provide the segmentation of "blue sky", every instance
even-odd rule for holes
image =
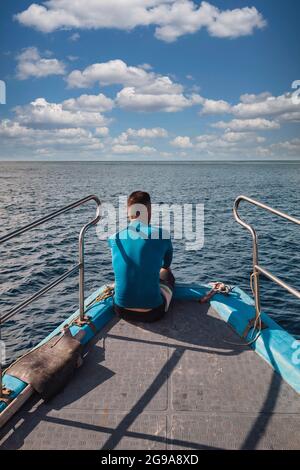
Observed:
[[[52,0],[47,2],[20,1],[2,2],[0,31],[1,49],[0,79],[5,81],[7,89],[6,104],[0,104],[0,159],[67,160],[212,160],[227,159],[256,160],[281,159],[300,159],[300,101],[291,88],[293,82],[300,79],[300,34],[299,30],[300,4],[297,0],[212,0],[205,2],[186,0]]]

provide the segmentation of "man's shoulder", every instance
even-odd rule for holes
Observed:
[[[169,240],[170,238],[170,232],[159,226],[152,226],[151,224],[150,228],[151,238],[156,238],[162,240]]]

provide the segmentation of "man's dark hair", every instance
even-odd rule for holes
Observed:
[[[151,199],[149,193],[142,191],[133,191],[129,196],[127,202],[128,207],[129,207],[134,204],[140,204],[144,205],[148,207],[151,205]]]

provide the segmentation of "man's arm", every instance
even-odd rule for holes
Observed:
[[[164,256],[162,268],[167,269],[169,269],[172,262],[173,254],[173,248],[172,244],[171,239],[169,239],[165,241],[167,241],[167,245],[166,250]]]

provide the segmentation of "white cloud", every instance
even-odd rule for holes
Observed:
[[[68,85],[72,88],[90,87],[97,83],[101,86],[120,85],[123,87],[117,94],[115,102],[117,106],[129,110],[147,112],[161,111],[166,112],[175,112],[191,106],[204,103],[206,101],[196,93],[189,96],[183,95],[183,86],[173,81],[170,77],[161,75],[149,70],[143,66],[136,67],[127,65],[124,61],[117,59],[102,63],[92,64],[82,71],[78,70],[72,71],[67,78]]]
[[[271,144],[263,146],[259,146],[254,149],[255,155],[262,157],[270,157],[278,159],[283,160],[290,157],[294,158],[295,157],[300,157],[300,138],[291,138],[293,139],[278,142]]]
[[[128,134],[125,132],[123,132],[115,138],[113,140],[113,144],[118,145],[127,145],[128,143]]]
[[[125,87],[135,87],[144,93],[155,94],[168,93],[172,94],[182,92],[182,86],[178,84],[173,83],[171,79],[167,76],[163,76],[147,70],[143,67],[130,66],[120,59],[116,59],[105,62],[92,64],[82,71],[78,70],[72,71],[67,78],[68,85],[72,88],[83,88],[90,87],[97,83],[101,86],[117,85],[121,85]]]
[[[168,132],[164,129],[161,127],[157,127],[147,128],[143,127],[140,129],[134,129],[130,128],[126,131],[119,135],[120,136],[115,139],[115,142],[120,143],[124,143],[128,142],[129,139],[136,139],[136,138],[149,140],[147,139],[154,139],[166,137],[168,136]]]
[[[105,127],[96,127],[95,130],[95,135],[101,136],[105,137],[109,135],[109,128],[104,126]]]
[[[22,137],[33,136],[35,132],[33,129],[28,128],[21,125],[17,122],[12,121],[8,119],[5,119],[0,122],[0,135],[3,137],[9,138],[13,138],[13,139]]]
[[[235,155],[243,156],[254,151],[255,147],[265,142],[265,138],[257,135],[253,132],[239,132],[227,131],[220,135],[216,133],[206,134],[199,135],[192,139],[192,141],[194,152],[199,152],[208,156],[228,157],[229,158]]]
[[[156,149],[152,147],[146,146],[141,147],[137,145],[131,144],[125,145],[119,144],[117,144],[112,147],[112,153],[117,154],[138,154],[136,153],[145,154],[151,154],[156,152]]]
[[[221,114],[228,113],[231,111],[231,107],[229,103],[223,100],[202,99],[202,107],[201,114],[205,115],[206,114]]]
[[[196,137],[196,142],[202,143],[203,142],[208,142],[212,141],[216,138],[216,134],[203,134]]]
[[[193,105],[193,102],[187,98],[182,93],[176,94],[168,94],[164,93],[160,94],[148,94],[139,92],[133,87],[125,87],[117,94],[116,103],[119,107],[132,111],[151,112],[157,112],[161,111],[168,112],[176,112]]]
[[[91,95],[83,94],[77,98],[73,98],[63,101],[62,105],[64,109],[71,110],[71,111],[82,110],[96,112],[103,112],[112,110],[114,106],[114,101],[101,93],[97,95]]]
[[[151,139],[164,138],[168,136],[168,132],[163,128],[158,127],[154,128],[146,128],[134,129],[130,128],[123,132],[117,137],[113,141],[114,144],[119,145],[126,145],[130,143],[130,141],[137,139],[142,139],[147,140]]]
[[[213,37],[214,36],[221,38],[235,38],[252,34],[254,29],[257,28],[261,29],[266,26],[266,22],[255,7],[246,7],[238,9],[222,11],[215,11],[212,15],[214,19],[207,28]]]
[[[168,133],[164,128],[158,127],[154,128],[147,128],[133,129],[131,128],[127,129],[126,133],[128,137],[136,137],[144,139],[163,138],[168,136]]]
[[[68,55],[67,58],[69,61],[73,62],[79,59],[79,58],[78,56]]]
[[[16,107],[15,110],[18,122],[25,125],[33,127],[51,127],[56,128],[71,127],[91,127],[89,126],[99,127],[103,126],[107,121],[100,113],[81,111],[71,111],[67,109],[64,109],[63,104],[59,103],[49,103],[43,98],[39,98],[27,105]]]
[[[256,118],[252,119],[234,119],[230,121],[224,122],[226,121],[220,121],[211,125],[216,128],[234,131],[238,132],[241,131],[247,131],[272,130],[280,128],[280,124],[276,121],[272,121],[262,118]]]
[[[256,103],[264,101],[269,97],[272,96],[270,92],[263,92],[259,94],[250,94],[246,93],[240,96],[240,101],[243,103],[247,104]]]
[[[272,156],[272,152],[270,148],[268,147],[259,146],[254,149],[255,156],[256,154],[259,157],[267,157]]]
[[[254,95],[246,95],[248,96],[252,96],[252,100],[245,101],[245,98],[238,104],[232,107],[232,113],[239,117],[244,118],[253,118],[265,116],[278,116],[279,119],[281,115],[289,114],[292,119],[292,114],[300,112],[300,105],[295,103],[291,95],[291,94],[282,95],[278,96],[272,96],[266,93],[263,99],[262,95],[258,95],[259,99]]]
[[[173,1],[171,6],[165,5],[160,7],[160,16],[161,18],[160,25],[156,30],[156,37],[167,42],[172,42],[182,35],[194,33],[202,28],[206,28],[210,35],[221,38],[238,38],[236,37],[252,34],[255,28],[263,28],[266,24],[261,14],[253,7],[222,11],[208,2],[203,1],[198,8],[194,2],[190,1],[179,1]]]
[[[38,129],[27,127],[15,121],[7,120],[0,121],[0,136],[5,143],[11,141],[14,149],[26,147],[32,149],[37,149],[38,153],[45,154],[50,154],[50,148],[71,148],[76,149],[79,147],[89,150],[100,150],[105,146],[98,137],[89,130],[81,128],[42,129]]]
[[[138,26],[147,26],[152,25],[156,26],[155,35],[158,39],[168,42],[174,41],[180,36],[196,32],[205,27],[210,35],[222,38],[234,38],[252,34],[256,28],[263,28],[266,23],[262,16],[255,7],[237,8],[233,10],[221,10],[203,0],[200,5],[191,0],[97,0],[86,0],[82,2],[71,0],[49,0],[42,5],[32,4],[24,11],[16,15],[17,20],[22,24],[47,33],[60,29],[72,28],[83,29],[115,28],[123,30],[131,30]]]
[[[284,141],[282,141],[272,145],[271,147],[273,150],[277,150],[287,152],[291,154],[296,154],[294,155],[300,156],[300,138],[295,138],[290,140]],[[283,157],[285,156],[284,154]]]
[[[36,47],[30,47],[25,49],[16,57],[17,61],[17,77],[21,80],[27,79],[31,77],[41,78],[46,77],[52,75],[65,75],[65,66],[63,62],[58,60],[54,58],[50,59],[41,57],[39,52]]]
[[[84,100],[80,100],[74,104],[73,102],[51,103],[47,102],[45,98],[39,98],[27,105],[17,107],[13,109],[15,116],[13,120],[7,119],[0,121],[0,137],[3,151],[16,156],[20,154],[23,158],[26,154],[41,156],[56,156],[69,151],[71,156],[75,155],[88,156],[102,154],[110,143],[109,130],[105,124],[109,121],[98,112],[92,110],[93,106]],[[147,152],[147,148],[143,151]]]
[[[223,134],[222,139],[224,139],[224,141],[231,143],[233,143],[246,140],[249,138],[249,134],[248,133],[240,132],[230,132],[230,131]]]
[[[145,63],[142,64],[141,65],[140,63],[139,68],[145,69],[143,70],[149,71],[153,69],[151,68],[153,68],[151,64]]]
[[[191,143],[190,137],[186,136],[178,136],[172,140],[171,143],[172,146],[180,148],[192,148],[193,146],[192,141]]]
[[[260,136],[256,136],[254,133],[250,132],[238,132],[228,131],[223,134],[222,139],[227,142],[232,143],[244,141],[242,142],[255,142],[260,143],[265,141],[265,138]]]
[[[255,125],[255,121],[263,126],[271,126],[268,128],[278,128],[279,124],[278,121],[293,121],[298,122],[300,119],[300,103],[295,102],[291,93],[278,96],[272,96],[268,91],[257,95],[253,94],[245,94],[240,97],[240,102],[235,105],[230,105],[227,101],[208,99],[198,96],[198,101],[202,106],[200,113],[201,115],[212,114],[234,114],[240,121],[235,120],[231,121],[233,125],[243,125],[241,120],[243,119],[245,125]],[[260,118],[274,117],[276,122],[273,119],[272,124],[265,119]],[[223,126],[222,122],[219,126]],[[260,121],[257,120],[259,117]]]
[[[300,110],[298,111],[296,111],[284,113],[280,115],[280,119],[281,121],[290,122],[300,122]]]
[[[39,156],[46,157],[50,157],[54,156],[54,152],[48,148],[38,148],[36,149],[35,149],[34,153]]]
[[[198,142],[195,144],[195,148],[205,152],[219,152],[217,153],[224,152],[231,152],[234,147],[236,147],[236,142],[230,142],[217,135],[213,135],[213,138],[208,138]]]
[[[80,34],[78,33],[73,33],[69,38],[69,39],[71,42],[75,42],[79,40],[80,36]]]

